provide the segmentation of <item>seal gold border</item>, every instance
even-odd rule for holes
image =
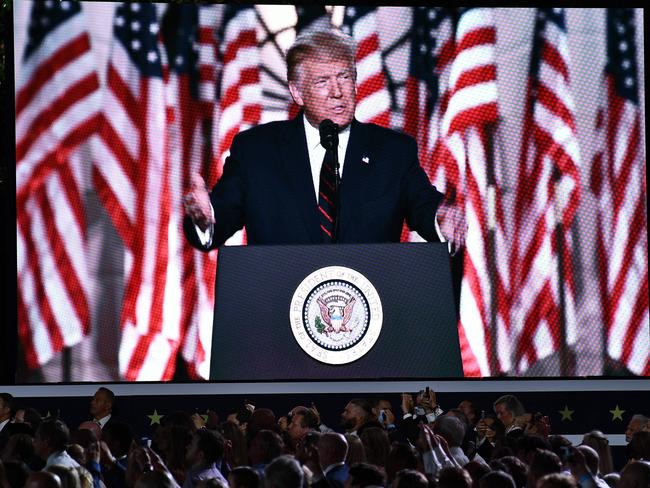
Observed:
[[[360,358],[372,349],[379,337],[383,322],[383,311],[380,296],[372,283],[361,273],[351,268],[340,266],[329,266],[317,270],[308,275],[296,288],[291,301],[289,314],[291,330],[300,347],[311,357],[323,363],[333,365],[340,365],[352,362]],[[352,347],[339,351],[325,349],[310,338],[303,323],[303,307],[311,291],[322,283],[333,280],[346,281],[354,285],[365,297],[369,306],[370,318],[367,330],[363,339]]]

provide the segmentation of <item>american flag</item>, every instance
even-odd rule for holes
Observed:
[[[158,45],[159,26],[155,5],[146,3],[122,3],[115,10],[111,52],[106,75],[107,85],[104,101],[104,116],[99,137],[95,138],[93,177],[96,189],[126,248],[125,285],[120,322],[122,335],[119,353],[120,375],[127,380],[165,380],[173,378],[176,354],[181,338],[179,310],[172,298],[178,290],[172,284],[178,280],[177,262],[170,258],[171,203],[170,170],[166,152],[168,145],[166,134],[167,124],[161,55]]]
[[[381,47],[379,41],[377,21],[377,8],[373,7],[350,6],[345,8],[344,22],[342,27],[343,31],[353,37],[357,44],[356,60],[357,64],[357,106],[355,115],[361,122],[371,122],[386,127],[390,125],[390,115],[391,103],[384,70]]]
[[[576,318],[574,308],[575,284],[573,275],[571,226],[580,199],[579,154],[574,117],[574,107],[569,84],[567,35],[564,10],[559,8],[538,9],[535,28],[519,170],[515,213],[516,249],[511,260],[513,276],[517,276],[514,288],[518,291],[513,318],[517,328],[516,370],[522,372],[535,362],[574,343]]]
[[[597,256],[605,331],[604,342],[608,355],[636,374],[650,375],[650,337],[648,307],[648,270],[646,165],[642,147],[635,37],[634,10],[626,8],[607,9],[606,19],[607,37],[607,62],[603,79],[603,87],[597,119],[596,133],[599,146],[592,164],[590,186],[599,203],[597,242]]]
[[[46,363],[57,352],[80,341],[90,328],[89,284],[87,278],[85,241],[86,235],[82,193],[84,169],[83,161],[75,151],[96,129],[99,107],[99,81],[80,3],[46,1],[33,3],[29,25],[28,39],[22,60],[16,95],[16,158],[18,329],[28,368],[35,368]]]
[[[177,5],[169,4],[163,21],[164,61],[166,99],[169,118],[167,129],[169,140],[167,157],[170,165],[171,189],[170,261],[174,260],[178,268],[178,281],[170,283],[178,292],[170,295],[171,305],[181,310],[179,326],[182,332],[182,355],[186,363],[189,376],[195,379],[209,377],[209,359],[214,301],[214,282],[216,266],[216,251],[206,254],[192,248],[182,234],[181,229],[183,215],[182,196],[188,189],[192,172],[206,174],[206,168],[213,160],[211,139],[216,97],[215,87],[217,78],[216,52],[217,48],[215,34],[220,6]]]
[[[420,163],[428,175],[431,182],[443,193],[451,192],[455,195],[460,184],[459,161],[464,161],[464,156],[461,137],[457,132],[446,139],[441,136],[441,122],[448,103],[450,93],[448,81],[454,54],[454,10],[445,8],[415,7],[413,11],[413,18],[410,51],[409,74],[406,84],[406,94],[403,131],[415,138],[418,144]],[[415,241],[422,240],[414,231],[403,235],[403,240]]]
[[[459,202],[464,205],[468,226],[466,248],[464,252],[460,302],[459,333],[465,376],[497,374],[508,369],[510,321],[508,301],[509,275],[507,271],[507,243],[500,187],[497,182],[492,143],[498,119],[495,46],[496,42],[496,29],[492,9],[486,8],[460,9],[455,35],[455,49],[448,80],[450,95],[443,115],[441,131],[449,146],[453,147],[450,137],[457,133],[461,138],[463,150],[452,151],[460,167]]]
[[[209,185],[214,184],[220,175],[223,163],[235,136],[241,131],[256,125],[260,122],[262,107],[262,92],[259,67],[261,63],[257,34],[258,20],[254,6],[245,6],[227,5],[225,11],[219,39],[223,69],[219,94],[220,116],[218,135],[219,144],[217,174],[211,176]]]

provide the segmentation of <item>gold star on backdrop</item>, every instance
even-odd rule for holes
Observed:
[[[561,421],[566,421],[564,420],[573,421],[572,416],[575,411],[573,410],[569,410],[568,406],[565,403],[565,406],[563,410],[558,411],[559,414],[560,412],[561,417]]]
[[[156,409],[155,409],[152,415],[147,415],[147,416],[150,420],[150,425],[159,424],[160,426],[160,420],[163,416],[159,414],[158,413]]]
[[[623,420],[622,416],[625,411],[626,410],[621,410],[617,404],[615,408],[615,409],[608,411],[613,415],[612,420],[612,421],[617,420],[617,419],[622,421]]]

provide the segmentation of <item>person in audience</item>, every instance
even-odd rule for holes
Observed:
[[[321,435],[316,444],[316,448],[318,452],[320,464],[323,474],[331,488],[343,488],[349,476],[349,466],[344,463],[348,452],[348,444],[345,436],[339,433],[326,433]]]
[[[476,451],[484,460],[488,461],[493,458],[494,451],[504,445],[505,437],[505,426],[495,415],[489,414],[477,421],[476,430],[477,437],[476,440]]]
[[[220,464],[224,453],[224,440],[222,435],[216,432],[205,429],[200,429],[195,432],[188,448],[186,457],[187,462],[190,467],[187,472],[183,488],[194,488],[199,481],[214,478],[220,479],[227,484],[227,481],[219,469]]]
[[[573,476],[566,473],[552,473],[541,477],[537,484],[535,488],[577,488],[578,486]]]
[[[386,474],[388,484],[393,483],[397,472],[404,470],[415,470],[418,466],[418,460],[417,451],[407,442],[393,442],[386,463]]]
[[[55,474],[50,472],[44,471],[38,471],[40,472],[35,472],[29,475],[25,484],[25,488],[62,488],[61,479]]]
[[[245,435],[236,423],[229,420],[226,420],[221,427],[223,436],[229,444],[230,448],[226,450],[224,457],[233,468],[240,466],[246,466],[248,463],[248,448]]]
[[[650,485],[650,462],[644,461],[632,461],[624,467],[620,474],[620,480],[617,488],[648,488]]]
[[[505,428],[506,435],[512,433],[516,430],[524,430],[521,426],[516,423],[516,418],[522,416],[526,413],[524,407],[520,400],[515,395],[503,395],[496,400],[493,404],[494,411],[497,417],[503,424]]]
[[[15,403],[14,398],[11,394],[3,391],[0,395],[0,437],[4,429],[11,421]]]
[[[625,431],[626,442],[630,442],[634,433],[643,430],[646,426],[650,425],[650,418],[644,415],[640,414],[634,414],[630,420]]]
[[[75,468],[80,466],[65,450],[70,438],[69,430],[65,423],[58,419],[45,419],[39,426],[34,439],[34,450],[36,454],[45,461],[45,468],[55,464]]]
[[[363,444],[367,462],[383,468],[385,466],[390,450],[390,441],[388,435],[385,430],[379,427],[367,427],[369,428],[364,428],[359,436]]]
[[[45,468],[46,471],[53,473],[57,475],[61,481],[61,488],[81,488],[81,481],[78,473],[74,468],[56,464]]]
[[[556,454],[549,450],[545,449],[536,449],[533,454],[529,467],[527,486],[527,488],[536,488],[538,480],[547,474],[556,473],[560,473],[562,470],[562,464],[560,459]]]
[[[479,488],[479,485],[481,478],[492,471],[492,467],[482,462],[472,460],[463,467],[468,473],[472,480],[472,488]]]
[[[17,488],[25,486],[27,479],[32,471],[24,462],[11,460],[3,462],[5,472],[5,476],[9,488]]]
[[[340,425],[346,432],[351,434],[360,435],[363,429],[369,427],[382,427],[380,423],[373,418],[371,406],[367,400],[359,398],[356,398],[349,401],[341,415]]]
[[[276,458],[266,466],[264,476],[264,484],[265,488],[302,488],[304,480],[304,473],[302,468],[293,455],[283,455]]]
[[[256,470],[248,466],[238,466],[231,470],[228,476],[228,484],[230,488],[260,488],[261,484],[261,480],[259,475]]]
[[[358,463],[351,466],[349,470],[349,476],[345,488],[356,488],[377,487],[381,487],[385,486],[386,479],[385,474],[382,470],[373,464],[363,463]]]
[[[344,436],[346,439],[348,446],[348,451],[345,462],[349,466],[359,463],[365,463],[366,459],[365,450],[360,438],[356,435],[346,433]]]
[[[284,443],[281,437],[278,433],[267,429],[264,429],[257,432],[257,434],[252,438],[249,446],[248,457],[250,465],[257,473],[263,483],[264,477],[264,472],[267,465],[274,459],[283,454],[284,448]]]
[[[641,460],[650,461],[650,432],[646,431],[637,431],[632,436],[627,446],[627,455],[629,460]]]
[[[607,484],[599,475],[599,462],[598,453],[592,448],[588,446],[584,445],[580,445],[575,448],[584,456],[586,466],[592,476],[594,480],[595,485],[599,488],[609,488]]]
[[[13,420],[16,423],[24,423],[29,425],[32,429],[35,432],[42,419],[40,413],[35,409],[31,407],[25,407],[23,408],[18,408],[15,413]]]
[[[479,481],[479,488],[515,488],[515,483],[512,477],[509,473],[500,470],[496,470],[488,473],[482,477]]]
[[[116,401],[115,394],[109,389],[105,387],[100,387],[95,393],[91,399],[90,404],[90,413],[94,422],[95,422],[103,429],[110,420],[113,415],[113,411]]]
[[[513,479],[517,488],[523,488],[526,486],[528,473],[528,465],[526,464],[520,459],[515,456],[504,456],[498,459],[498,460],[504,468],[503,470],[509,473]]]
[[[429,483],[426,477],[420,472],[414,469],[402,469],[396,473],[394,481],[392,483],[392,488],[428,488]]]
[[[593,448],[597,452],[599,459],[599,473],[604,476],[614,471],[612,453],[608,438],[599,430],[593,430],[583,436],[582,445],[587,445]]]
[[[460,466],[451,466],[441,469],[437,477],[437,488],[470,488],[472,485],[472,480],[468,472]]]
[[[454,459],[461,467],[466,465],[469,461],[469,459],[463,451],[461,447],[465,433],[465,427],[461,420],[457,417],[448,415],[444,415],[435,420],[433,432],[441,436],[445,439],[451,454]]]
[[[319,430],[319,417],[310,409],[301,405],[292,409],[291,419],[287,427],[287,436],[289,440],[291,449],[295,450],[301,443],[307,433]]]
[[[613,472],[612,473],[606,474],[603,478],[610,488],[618,488],[619,483],[620,481],[620,477],[619,473]]]

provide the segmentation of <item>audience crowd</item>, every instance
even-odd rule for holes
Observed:
[[[616,470],[607,437],[597,429],[585,434],[580,445],[573,445],[567,438],[553,433],[548,418],[541,413],[527,411],[517,397],[508,394],[495,400],[492,412],[478,411],[472,401],[464,400],[456,407],[445,410],[437,403],[435,393],[427,388],[416,395],[404,394],[398,410],[387,400],[352,399],[343,407],[339,426],[324,426],[316,406],[296,406],[279,419],[272,410],[247,404],[222,420],[213,410],[204,415],[175,412],[162,418],[151,439],[137,436],[132,427],[114,415],[116,397],[111,390],[101,387],[90,400],[89,418],[73,428],[57,417],[43,417],[33,408],[19,405],[9,393],[0,393],[0,488],[122,488],[127,487],[322,488],[650,488],[650,418],[640,414],[634,415],[625,431],[627,463]]]

